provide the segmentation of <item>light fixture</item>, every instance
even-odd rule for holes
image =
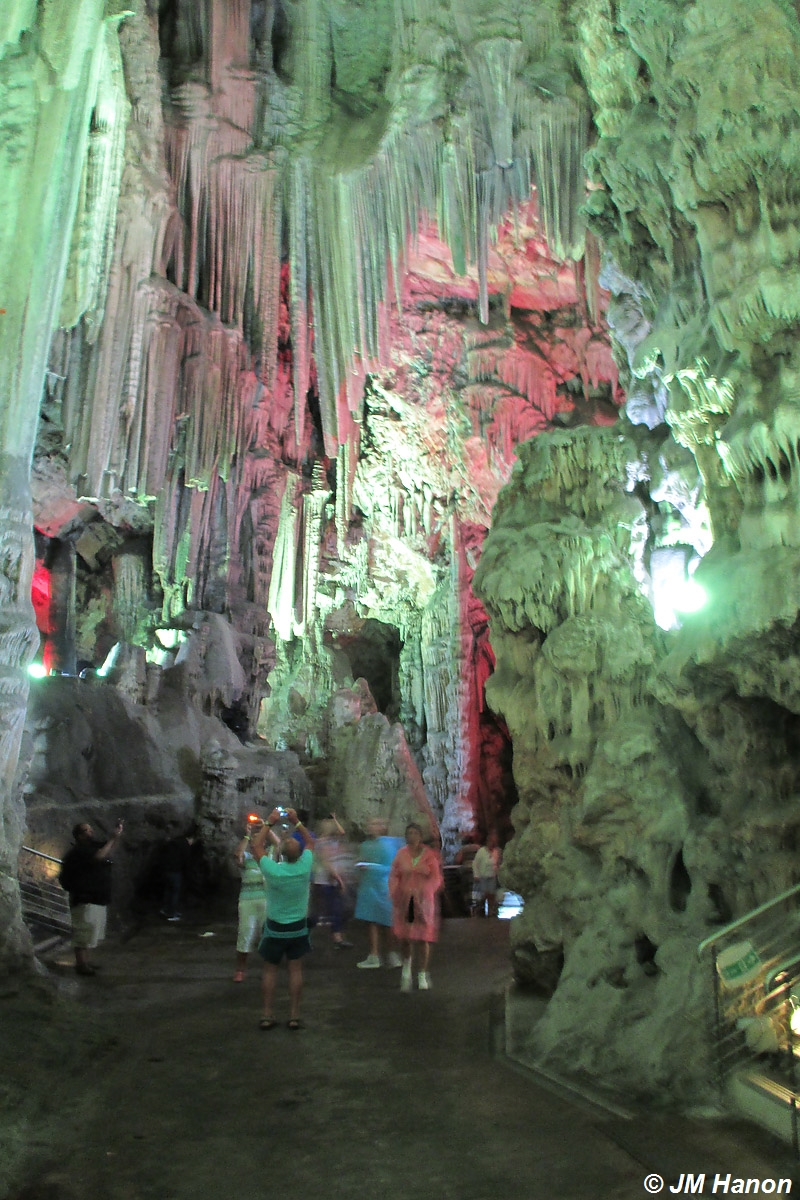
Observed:
[[[48,671],[41,663],[35,662],[28,666],[27,671],[30,676],[35,679],[41,679],[47,677]]]
[[[113,667],[120,652],[120,643],[116,643],[109,652],[100,668],[98,668],[96,674],[103,679],[107,676]]]
[[[499,919],[503,919],[510,920],[518,916],[522,913],[524,906],[524,899],[518,894],[511,891],[501,892],[499,894],[499,902],[497,915]]]
[[[185,632],[171,628],[159,628],[155,630],[155,636],[163,648],[169,650],[174,648],[185,640]]]
[[[672,599],[672,606],[675,612],[686,614],[696,612],[704,607],[708,600],[708,595],[704,588],[690,576],[683,581],[677,584]]]
[[[687,563],[687,547],[683,546],[660,547],[651,554],[650,571],[652,586],[652,599],[655,621],[664,630],[675,630],[681,627],[680,616],[698,612],[708,601],[708,593],[694,578],[694,569],[701,563],[699,557],[694,557]]]
[[[795,995],[791,994],[789,997],[789,1002],[791,1006],[790,1026],[792,1033],[796,1036],[800,1036],[800,1003]]]

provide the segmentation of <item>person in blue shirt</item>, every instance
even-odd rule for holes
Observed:
[[[277,1024],[273,1008],[278,966],[285,956],[288,969],[290,1012],[288,1027],[292,1031],[303,1028],[300,1013],[303,984],[302,957],[311,950],[307,920],[313,857],[311,836],[292,808],[284,814],[276,808],[251,839],[250,850],[264,877],[267,897],[267,917],[258,952],[264,960],[262,975],[263,1015],[259,1024],[262,1030],[272,1030]],[[287,821],[294,831],[281,839],[273,828],[277,823]],[[279,848],[280,855],[277,860],[267,855],[267,841]]]
[[[391,968],[402,966],[402,960],[393,945],[389,944],[393,914],[392,904],[388,888],[390,868],[398,851],[403,844],[403,839],[388,836],[388,821],[379,817],[371,817],[367,823],[368,838],[361,845],[357,866],[359,873],[355,918],[366,921],[369,927],[369,955],[355,965],[360,969],[374,969],[382,967],[381,948],[385,951],[384,964]]]

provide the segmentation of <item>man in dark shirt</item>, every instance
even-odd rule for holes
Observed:
[[[194,827],[185,833],[171,839],[164,844],[161,857],[161,867],[164,884],[163,904],[161,915],[172,921],[179,921],[181,917],[180,909],[184,886],[192,861],[192,848],[196,840]]]
[[[119,820],[113,835],[105,842],[95,839],[91,824],[85,823],[76,824],[72,832],[74,843],[63,859],[59,879],[69,896],[72,924],[72,935],[77,974],[94,976],[96,969],[88,960],[88,951],[95,948],[105,934],[106,910],[111,897],[111,855],[123,833],[123,822]]]

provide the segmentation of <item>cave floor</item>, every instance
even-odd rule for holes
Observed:
[[[259,1031],[260,1000],[255,962],[243,984],[232,983],[235,924],[201,923],[196,918],[177,925],[148,925],[127,941],[111,938],[95,955],[103,971],[91,980],[75,978],[67,950],[49,968],[62,987],[72,1023],[61,1052],[27,1061],[31,1087],[49,1088],[63,1122],[57,1136],[31,1156],[25,1188],[13,1187],[14,1200],[255,1200],[267,1196],[333,1200],[365,1196],[391,1200],[591,1200],[641,1197],[645,1176],[657,1171],[672,1185],[681,1173],[706,1172],[705,1192],[711,1194],[715,1172],[748,1178],[797,1176],[788,1149],[747,1124],[638,1113],[629,1121],[561,1093],[494,1053],[502,992],[508,977],[508,922],[447,920],[432,960],[433,991],[401,995],[398,971],[354,969],[365,952],[365,929],[356,924],[351,929],[356,948],[335,953],[324,929],[314,932],[315,951],[307,960],[303,1032],[286,1030],[286,973],[280,975],[276,1010],[282,1024],[270,1032]]]

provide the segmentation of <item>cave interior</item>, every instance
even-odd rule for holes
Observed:
[[[0,959],[24,974],[35,958],[16,883],[22,842],[59,857],[77,818],[105,822],[124,811],[129,832],[118,903],[132,904],[149,844],[190,820],[199,823],[213,876],[249,809],[275,797],[320,817],[334,809],[354,838],[379,814],[398,833],[415,818],[451,864],[462,841],[498,832],[504,845],[503,884],[525,900],[510,937],[516,980],[550,997],[523,1048],[531,1060],[681,1099],[703,1097],[709,1075],[708,978],[696,948],[711,932],[800,883],[800,360],[800,211],[800,19],[789,1],[683,0],[653,6],[629,0],[201,0],[81,0],[80,4],[9,1],[0,16],[0,529],[2,808],[0,827]]]

